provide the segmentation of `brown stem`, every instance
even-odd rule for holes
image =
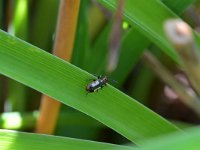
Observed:
[[[60,3],[59,14],[57,23],[56,34],[53,51],[53,54],[67,61],[70,61],[72,51],[73,47],[75,34],[76,30],[77,20],[79,10],[80,0],[61,0]],[[60,106],[60,102],[57,101],[51,98],[46,95],[43,95],[41,100],[40,113],[40,114],[37,121],[36,128],[35,132],[38,133],[53,134],[56,123],[59,110]]]

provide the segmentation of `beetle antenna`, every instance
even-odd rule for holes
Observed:
[[[108,80],[114,82],[112,83],[117,83],[118,85],[118,82],[117,81],[110,78],[108,78]]]

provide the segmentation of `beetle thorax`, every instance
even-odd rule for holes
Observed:
[[[93,81],[91,84],[91,87],[95,87],[100,84],[100,81],[99,80],[95,80],[97,81]]]

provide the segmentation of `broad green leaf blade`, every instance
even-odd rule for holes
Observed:
[[[4,130],[0,130],[0,149],[3,150],[46,150],[44,149],[51,150],[67,150],[65,149],[74,150],[113,150],[129,150],[134,149],[127,146],[122,146],[111,144],[102,143],[98,142],[94,142],[85,140],[81,140],[70,138],[54,136],[26,133],[14,131]]]
[[[140,31],[147,37],[155,44],[161,48],[165,53],[175,60],[178,61],[177,55],[176,54],[172,47],[165,36],[163,29],[163,24],[166,20],[167,19],[172,18],[176,18],[177,16],[173,13],[161,2],[157,0],[125,0],[125,2],[123,12],[124,17]],[[111,0],[98,0],[100,3],[109,8],[113,10],[116,9],[117,1]]]
[[[88,83],[88,79],[93,78],[88,73],[64,61],[29,44],[11,36],[0,30],[0,73],[1,73],[22,83],[33,88],[58,100],[63,103],[89,115],[108,126],[132,141],[138,143],[143,140],[171,132],[178,131],[176,127],[161,117],[131,98],[109,85],[97,92],[86,95],[85,87]]]
[[[148,143],[144,143],[145,146],[143,147],[137,148],[137,150],[199,150],[200,144],[199,140],[200,138],[200,131],[199,126],[198,128],[194,128],[186,130],[186,132],[177,133],[168,135],[161,138],[157,138],[154,140],[149,141]]]

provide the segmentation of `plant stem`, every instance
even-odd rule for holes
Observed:
[[[198,94],[199,96],[200,94],[200,55],[196,45],[193,39],[192,31],[190,27],[185,23],[182,21],[178,19],[168,20],[165,24],[165,31],[168,38],[173,45],[176,50],[181,58],[182,62],[182,66],[193,87]]]
[[[70,61],[72,51],[73,47],[77,21],[78,14],[80,2],[80,0],[61,0],[60,4],[58,20],[57,25],[55,42],[54,43],[53,54],[65,60]],[[36,130],[37,133],[53,134],[56,123],[59,110],[60,106],[60,102],[57,101],[51,98],[46,95],[43,95],[41,100],[40,113],[40,114],[37,121]],[[48,113],[51,112],[51,114]]]
[[[159,77],[175,91],[179,96],[183,103],[192,109],[198,114],[200,115],[200,103],[198,97],[196,96],[193,97],[189,95],[185,89],[173,76],[167,69],[167,68],[164,67],[151,53],[146,51],[143,56],[144,61],[146,64],[148,66],[153,70],[158,77]]]

